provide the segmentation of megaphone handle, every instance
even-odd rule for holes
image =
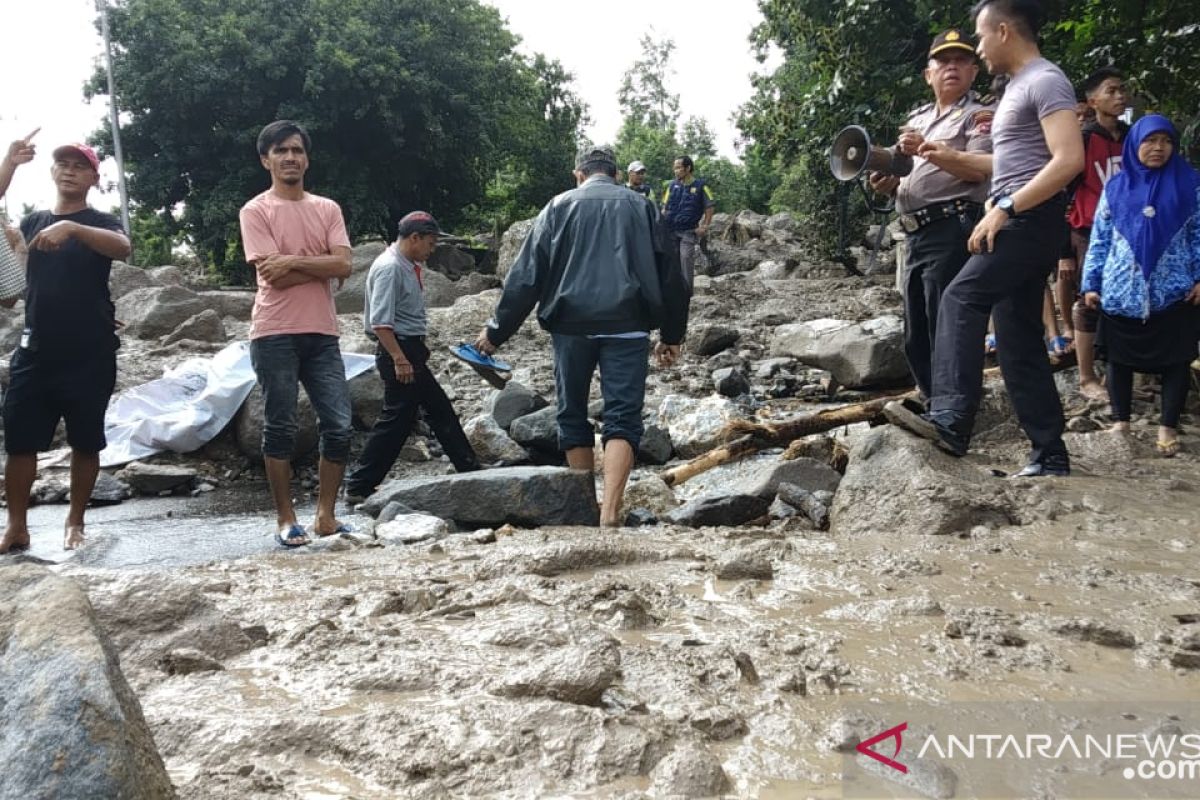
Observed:
[[[890,198],[881,206],[877,205],[873,198],[874,192],[868,189],[868,181],[865,175],[859,176],[858,185],[863,195],[865,204],[869,211],[879,214],[888,214],[895,210],[895,198]]]

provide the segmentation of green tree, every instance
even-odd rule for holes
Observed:
[[[651,34],[644,34],[640,40],[642,55],[624,74],[617,98],[625,112],[625,118],[655,129],[674,129],[679,111],[679,96],[668,89],[667,85],[673,72],[670,66],[670,58],[676,47],[674,41],[668,38],[660,42]]]
[[[528,59],[515,52],[517,38],[505,28],[497,10],[472,0],[233,0],[128,0],[111,12],[115,75],[133,200],[159,212],[183,204],[179,223],[201,256],[227,275],[240,263],[238,208],[269,184],[253,146],[259,128],[275,118],[293,118],[307,126],[314,139],[308,186],[341,202],[351,236],[393,236],[397,218],[416,207],[430,209],[449,226],[461,222],[470,206],[484,201],[487,184],[515,161],[531,177],[516,195],[540,193],[544,165],[528,163],[532,141],[542,144],[555,164],[573,147],[580,106],[566,97],[568,76],[555,65]],[[107,91],[99,72],[86,88],[90,95]],[[101,129],[94,138],[106,147],[109,135]]]
[[[745,137],[762,148],[762,156],[777,164],[781,180],[770,202],[774,210],[793,210],[814,221],[827,246],[834,242],[839,191],[828,171],[828,147],[837,131],[847,124],[861,124],[882,143],[893,142],[909,110],[928,100],[929,90],[920,76],[933,35],[951,25],[971,30],[967,4],[958,0],[759,0],[763,19],[751,38],[761,62],[773,51],[782,52],[782,63],[770,73],[753,78],[754,95],[740,110],[739,125]],[[1183,124],[1200,117],[1200,24],[1200,2],[1188,0],[1054,0],[1047,4],[1048,22],[1043,31],[1043,52],[1077,82],[1100,65],[1115,64],[1126,70],[1147,107],[1159,110]],[[981,75],[980,89],[988,78]]]

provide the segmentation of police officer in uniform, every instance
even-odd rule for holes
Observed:
[[[973,47],[959,31],[952,29],[939,34],[933,41],[923,77],[933,90],[935,101],[916,109],[903,128],[896,149],[915,158],[912,172],[902,180],[874,172],[870,177],[871,188],[882,194],[895,195],[900,222],[907,235],[908,250],[902,288],[906,311],[905,352],[917,385],[926,400],[933,393],[931,364],[938,309],[943,292],[969,258],[967,240],[980,216],[987,194],[991,169],[991,128],[994,106],[970,89],[979,72]]]

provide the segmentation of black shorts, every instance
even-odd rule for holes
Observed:
[[[104,416],[116,382],[116,353],[101,354],[82,360],[65,361],[41,358],[38,354],[18,347],[13,354],[10,366],[10,384],[4,398],[5,451],[10,454],[26,454],[49,450],[60,419],[65,419],[68,443],[74,450],[97,454],[105,448]]]

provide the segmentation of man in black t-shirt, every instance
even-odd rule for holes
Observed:
[[[128,258],[131,243],[118,219],[87,206],[88,191],[99,183],[98,158],[89,146],[72,143],[55,149],[51,174],[58,192],[54,210],[33,212],[21,222],[21,232],[28,245],[25,330],[11,360],[10,388],[4,398],[5,446],[8,456],[5,474],[9,522],[0,543],[0,553],[29,548],[26,516],[32,485],[36,477],[37,453],[49,449],[60,418],[66,421],[68,445],[72,448],[70,506],[64,529],[64,549],[75,549],[84,542],[84,512],[99,472],[99,453],[105,448],[104,415],[115,384],[117,337],[108,281],[112,260]],[[28,138],[11,146],[0,174],[10,176],[20,162],[12,155],[29,146]]]

